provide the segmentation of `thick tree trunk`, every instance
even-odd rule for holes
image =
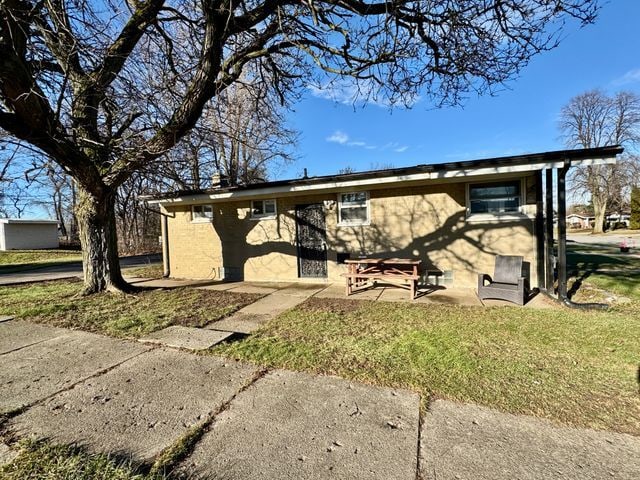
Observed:
[[[606,211],[606,206],[607,202],[606,199],[602,200],[597,199],[597,197],[593,195],[592,201],[594,208],[595,223],[593,228],[592,233],[596,234],[599,233],[603,233],[603,228],[605,219]]]
[[[122,278],[119,264],[115,215],[115,206],[116,192],[105,188],[100,189],[100,193],[90,192],[78,185],[78,200],[76,208],[76,216],[78,223],[83,258],[84,288],[83,294],[90,294],[105,291],[114,291],[127,292],[133,290]]]

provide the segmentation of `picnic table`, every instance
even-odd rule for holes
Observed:
[[[346,296],[352,295],[354,288],[368,286],[370,281],[375,285],[376,280],[379,280],[403,286],[409,285],[410,297],[412,300],[416,297],[417,283],[419,279],[419,271],[422,261],[415,259],[393,258],[361,258],[357,259],[348,259],[343,262],[347,265],[347,272],[343,275],[346,279]]]

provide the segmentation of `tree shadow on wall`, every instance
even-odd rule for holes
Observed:
[[[533,231],[532,220],[506,219],[497,223],[469,221],[463,208],[449,215],[443,214],[442,207],[423,197],[413,201],[405,201],[400,208],[390,208],[380,201],[375,207],[377,220],[366,226],[339,227],[327,232],[328,249],[334,253],[349,253],[352,257],[365,256],[419,258],[426,269],[439,269],[439,265],[444,263],[475,272],[483,262],[482,257],[499,254],[509,254],[520,249],[518,238],[496,238],[496,228],[504,229],[526,225]],[[275,226],[245,218],[226,218],[221,222],[214,222],[214,228],[221,240],[224,268],[234,280],[243,280],[246,263],[260,256],[264,262],[261,266],[268,274],[271,260],[265,258],[267,253],[278,253],[288,258],[287,263],[297,268],[296,219],[294,212],[280,212],[276,219],[267,222],[276,222]],[[259,242],[253,241],[249,242],[247,238],[264,238]],[[325,211],[326,215],[337,215],[335,210]]]

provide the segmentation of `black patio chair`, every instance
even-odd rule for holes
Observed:
[[[523,256],[517,256],[497,255],[495,261],[495,265],[493,278],[487,274],[478,274],[478,295],[481,300],[486,299],[500,299],[515,303],[519,305],[524,305],[526,294],[525,279],[522,275]]]

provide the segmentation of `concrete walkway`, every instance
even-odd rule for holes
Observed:
[[[559,426],[539,419],[502,414],[486,408],[439,401],[433,402],[424,419],[419,419],[419,395],[411,392],[370,386],[332,377],[278,370],[265,371],[260,367],[215,357],[164,349],[87,333],[47,327],[14,320],[0,322],[0,347],[0,412],[13,412],[0,429],[4,440],[12,442],[24,437],[48,438],[51,442],[80,444],[89,450],[148,464],[197,428],[201,433],[176,471],[190,478],[261,479],[332,479],[403,480],[482,479],[597,478],[636,479],[640,468],[640,439],[632,436]],[[9,461],[14,454],[0,443],[0,461]]]
[[[227,291],[237,291],[245,293],[266,293],[267,290],[271,290],[268,295],[245,307],[229,317],[212,323],[206,326],[207,329],[247,334],[251,333],[266,322],[301,303],[327,287],[323,285],[298,283],[299,284],[284,284],[279,287],[246,284],[243,288],[239,286]]]

